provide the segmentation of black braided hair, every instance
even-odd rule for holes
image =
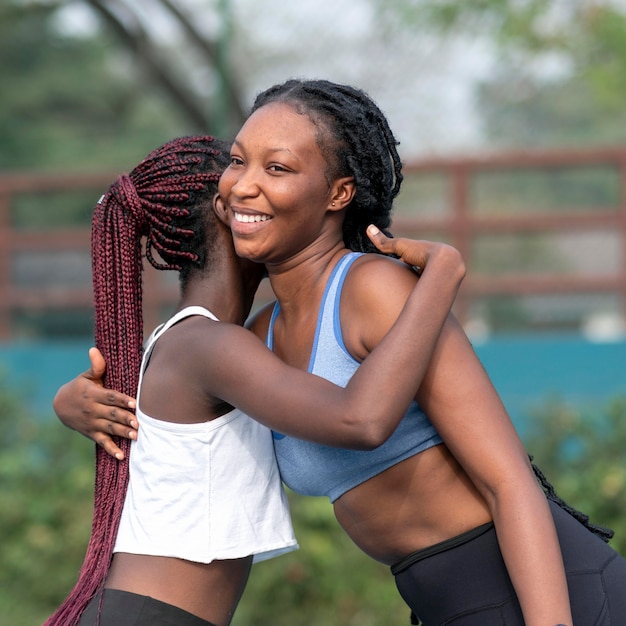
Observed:
[[[557,494],[554,487],[548,480],[541,470],[533,463],[533,457],[529,455],[529,459],[536,478],[542,488],[548,499],[552,501],[575,518],[579,522],[594,534],[598,536],[604,541],[608,543],[610,539],[614,536],[614,531],[610,528],[592,523],[586,514],[574,508],[561,499]]]
[[[278,102],[291,104],[298,113],[307,115],[318,129],[318,144],[328,164],[327,177],[331,180],[338,177],[353,176],[356,186],[355,196],[347,210],[343,228],[343,237],[346,247],[356,251],[378,252],[366,235],[366,227],[372,223],[388,234],[387,230],[390,225],[393,202],[399,191],[403,179],[401,162],[397,149],[398,144],[383,113],[366,93],[353,87],[324,80],[307,80],[291,79],[282,84],[276,85],[258,95],[252,107],[252,112],[269,103]]]

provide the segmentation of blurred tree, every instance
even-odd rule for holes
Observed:
[[[496,145],[554,146],[573,147],[626,142],[626,94],[623,87],[626,82],[626,16],[623,9],[608,2],[588,2],[572,5],[572,15],[552,31],[545,27],[550,15],[539,16],[520,36],[515,52],[506,58],[493,79],[479,89],[479,104],[484,114],[488,136]],[[542,38],[542,23],[547,32]]]
[[[93,169],[97,167],[124,169],[138,161],[157,145],[176,135],[195,130],[181,115],[177,120],[175,112],[147,90],[145,78],[128,71],[122,55],[117,54],[107,35],[70,36],[60,31],[57,20],[58,10],[54,3],[20,3],[12,1],[0,5],[0,70],[3,94],[0,105],[0,170],[31,168]]]
[[[356,84],[372,94],[391,119],[405,156],[462,141],[465,115],[456,108],[451,116],[442,112],[440,102],[449,100],[457,85],[440,85],[454,65],[455,47],[439,46],[437,36],[417,37],[405,28],[388,28],[375,15],[376,0],[339,0],[317,3],[286,3],[276,0],[263,4],[243,0],[16,0],[5,0],[0,9],[8,50],[20,42],[13,36],[14,24],[36,44],[39,53],[29,68],[28,88],[20,102],[42,111],[32,133],[37,134],[38,125],[57,128],[56,138],[45,139],[35,152],[24,147],[23,155],[33,154],[33,165],[54,161],[70,167],[76,162],[90,167],[98,154],[111,163],[113,151],[125,167],[129,160],[123,146],[114,151],[118,127],[124,124],[126,145],[146,146],[141,130],[153,133],[150,148],[173,135],[201,131],[232,138],[256,92],[289,76],[323,76],[332,80]],[[53,84],[76,109],[94,99],[105,112],[125,104],[122,114],[101,124],[96,115],[94,122],[100,124],[100,133],[79,126],[84,121],[77,117],[76,126],[63,135],[67,120],[60,126],[47,115],[47,91]],[[7,108],[6,119],[24,125],[21,105],[1,104]],[[4,158],[13,168],[31,165],[23,158],[15,161],[8,150]],[[58,145],[58,155],[50,148],[44,156],[43,147]],[[14,79],[4,81],[12,95]],[[95,134],[100,144],[88,143]],[[9,79],[12,72],[0,66]],[[49,76],[40,86],[40,77]],[[17,125],[13,134],[20,137]]]
[[[169,0],[155,0],[154,5],[157,10],[162,9],[179,28],[186,40],[185,52],[160,40],[155,42],[144,25],[145,15],[139,9],[137,3],[131,0],[85,0],[103,19],[104,23],[113,31],[132,54],[139,66],[145,68],[152,80],[156,82],[178,108],[198,130],[205,129],[221,136],[228,136],[240,126],[245,118],[245,105],[223,52],[220,38],[228,26],[228,2],[219,2],[202,7],[204,20],[197,20],[198,13],[187,12],[180,4]],[[205,67],[210,70],[212,99],[207,100],[206,96],[193,79],[193,73],[186,67],[192,47],[200,53]],[[218,26],[211,35],[197,26],[206,20],[211,20]],[[219,121],[222,127],[217,124],[215,118],[218,110],[227,114]],[[207,106],[212,100],[214,106]]]
[[[626,140],[626,6],[609,0],[451,0],[377,0],[383,15],[397,27],[418,29],[445,39],[482,40],[491,51],[492,76],[479,87],[477,107],[488,140],[496,146],[576,146],[622,142]]]

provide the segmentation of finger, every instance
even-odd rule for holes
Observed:
[[[102,354],[96,347],[91,347],[88,352],[90,363],[90,368],[84,372],[83,376],[88,379],[93,381],[101,386],[103,385],[103,380],[106,369],[106,363]]]
[[[381,252],[395,256],[403,261],[413,269],[418,276],[421,275],[425,263],[424,250],[424,242],[402,238],[392,238],[388,237],[374,225],[372,224],[367,227],[367,233],[370,239]]]
[[[372,224],[370,224],[367,229],[367,235],[379,251],[386,253],[393,253],[395,248],[395,240],[386,236],[379,228]]]
[[[95,439],[96,443],[104,449],[106,453],[120,461],[125,458],[123,451],[119,448],[111,438],[103,434],[99,434]]]
[[[89,401],[89,406],[85,405],[81,408],[82,418],[90,429],[106,431],[112,434],[120,434],[117,432],[111,432],[109,428],[123,427],[125,431],[138,429],[138,422],[134,413],[126,409],[109,403],[115,401],[110,398],[106,399],[93,397]],[[111,397],[114,392],[110,392]]]
[[[102,431],[106,431],[109,435],[131,440],[136,440],[137,436],[137,432],[134,428],[130,428],[124,424],[108,421]],[[104,437],[106,437],[106,433],[104,432],[99,433]]]
[[[134,436],[129,436],[126,434],[121,434],[122,431],[118,432],[118,427],[123,428],[124,433],[132,432],[137,430],[138,424],[135,414],[129,411],[115,407],[110,410],[106,411],[103,416],[108,422],[107,429],[112,434],[132,439],[136,438],[136,431]],[[110,430],[115,428],[115,431]]]
[[[113,407],[111,414],[105,417],[119,421],[131,425],[129,420],[134,419],[134,411],[136,407],[136,403],[135,399],[122,393],[109,389],[105,388],[100,390],[101,394],[94,393],[93,400],[107,406]]]

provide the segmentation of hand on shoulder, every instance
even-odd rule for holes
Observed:
[[[388,237],[374,225],[370,225],[367,232],[370,239],[379,250],[386,254],[395,256],[409,266],[420,276],[431,265],[449,272],[451,279],[460,281],[464,278],[466,269],[464,261],[459,251],[452,246],[441,242],[422,240],[415,240],[403,237],[397,238]]]

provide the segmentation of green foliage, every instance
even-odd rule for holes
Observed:
[[[494,143],[502,145],[549,147],[556,145],[567,147],[618,143],[626,140],[626,114],[624,85],[626,78],[626,15],[623,9],[608,2],[573,5],[568,8],[569,15],[550,19],[551,3],[543,0],[541,9],[513,35],[506,27],[492,33],[502,56],[497,75],[483,85],[479,93],[479,105],[485,116],[488,135]],[[546,71],[551,66],[557,70]]]
[[[477,109],[482,116],[487,137],[493,145],[511,147],[562,147],[623,143],[626,137],[626,12],[623,5],[607,0],[588,2],[556,2],[548,0],[376,0],[382,19],[394,29],[418,31],[441,41],[481,41],[491,47],[494,60],[494,74],[486,80],[477,93]]]
[[[0,533],[3,539],[0,578],[0,621],[15,626],[31,626],[42,622],[60,603],[73,586],[86,549],[91,520],[93,496],[93,444],[65,430],[53,416],[35,417],[25,409],[24,398],[0,376]],[[301,550],[255,565],[232,626],[299,626],[408,624],[408,610],[396,591],[389,569],[363,555],[339,528],[327,499],[290,496],[293,518]],[[622,452],[626,449],[626,399],[617,399],[603,410],[581,413],[554,402],[529,417],[524,427],[525,444],[563,499],[590,515],[592,521],[613,527],[617,534],[611,545],[626,555],[626,469]]]
[[[0,5],[0,73],[2,77],[2,98],[0,102],[0,169],[22,169],[27,168],[76,170],[100,167],[124,170],[138,161],[158,144],[187,131],[183,120],[176,118],[176,111],[169,111],[157,93],[151,93],[139,67],[135,67],[106,36],[97,33],[79,37],[62,34],[55,25],[58,8],[54,3],[25,3],[7,2]]]
[[[622,554],[626,556],[626,464],[623,457],[626,446],[626,398],[618,398],[605,407],[598,407],[592,411],[580,411],[555,401],[533,414],[524,426],[526,446],[536,463],[555,487],[559,496],[569,504],[589,515],[591,521],[614,529],[615,535],[610,544]]]
[[[497,41],[503,43],[508,47],[512,46],[536,50],[555,45],[558,39],[541,28],[542,21],[551,10],[551,0],[528,0],[521,2],[514,0],[378,0],[377,4],[381,12],[398,24],[441,35],[456,33],[472,35],[487,33]]]
[[[2,488],[0,495],[0,535],[2,539],[2,567],[0,571],[0,621],[11,626],[30,626],[42,622],[57,606],[74,585],[85,551],[92,517],[94,452],[91,444],[83,438],[69,434],[53,416],[36,417],[28,412],[23,398],[0,377],[0,481]]]

